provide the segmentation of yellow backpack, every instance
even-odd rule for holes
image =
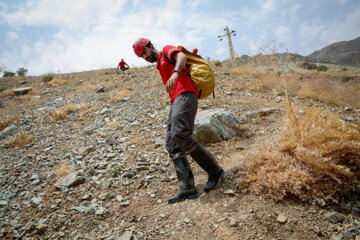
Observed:
[[[176,47],[187,56],[187,61],[186,65],[189,70],[189,72],[184,68],[183,70],[189,75],[191,79],[198,94],[198,99],[203,99],[207,97],[212,93],[214,98],[215,96],[214,90],[215,86],[215,75],[208,61],[190,52],[181,46]],[[175,62],[167,58],[163,52],[162,56],[170,63],[175,66]]]

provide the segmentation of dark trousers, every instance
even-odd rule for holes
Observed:
[[[183,156],[187,153],[190,153],[195,150],[198,146],[198,141],[192,137],[192,135],[194,128],[194,123],[198,105],[198,98],[196,94],[192,92],[183,92],[176,98],[171,107],[169,115],[167,124],[166,139],[166,148],[171,158],[173,159],[179,156]]]

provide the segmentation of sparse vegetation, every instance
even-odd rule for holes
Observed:
[[[50,117],[51,117],[53,121],[57,121],[64,120],[68,117],[67,113],[64,110],[60,109],[52,112],[50,112],[48,113]]]
[[[290,106],[287,112],[288,119],[282,129],[277,143],[271,144],[266,147],[262,146],[258,151],[249,155],[249,160],[250,164],[245,178],[240,184],[241,187],[247,186],[250,191],[258,193],[266,191],[272,197],[276,199],[281,199],[287,196],[294,195],[305,201],[317,197],[321,197],[327,199],[337,199],[353,190],[358,190],[359,177],[357,173],[360,168],[360,150],[359,146],[360,138],[360,128],[356,125],[342,121],[339,117],[326,113],[320,109],[312,108],[308,109],[305,115],[301,116]]]
[[[318,71],[327,71],[328,70],[327,66],[323,65],[319,65],[317,68]]]
[[[55,175],[56,178],[60,178],[69,174],[73,172],[75,172],[75,170],[71,169],[65,162],[61,162],[63,163],[60,163],[57,167],[53,169],[51,173]]]
[[[4,71],[3,76],[4,77],[14,77],[15,75],[15,73],[13,72],[8,71]]]
[[[353,77],[351,76],[342,76],[341,79],[342,82],[345,83],[346,83],[353,79]]]
[[[62,85],[64,85],[70,82],[70,81],[64,79],[60,77],[56,77],[51,80],[52,81],[47,82],[48,85],[52,87],[58,87]]]
[[[42,76],[42,80],[45,82],[49,82],[53,80],[55,78],[55,74],[51,73],[47,73],[49,74],[46,74]]]
[[[3,119],[0,119],[0,131],[4,129],[9,126],[9,125],[19,119],[17,118],[19,117],[14,116],[10,116]]]
[[[216,60],[212,62],[215,66],[221,66],[222,65],[221,61],[217,60]]]
[[[304,62],[303,61],[302,66],[304,69],[312,70],[317,69],[317,68],[316,64],[311,63],[307,62]]]
[[[21,147],[26,145],[30,143],[35,139],[36,139],[36,136],[28,135],[27,133],[23,133],[20,127],[20,132],[16,134],[14,139],[9,142],[9,146],[12,147]]]
[[[25,76],[27,73],[28,71],[29,70],[22,67],[17,70],[17,75],[20,76]]]
[[[349,70],[345,67],[340,70],[342,71],[347,71]]]

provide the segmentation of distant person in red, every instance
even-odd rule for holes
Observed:
[[[197,55],[195,56],[202,57],[196,53],[198,53],[198,49],[196,48],[193,49],[193,54]]]
[[[117,70],[118,72],[119,70],[120,68],[120,70],[125,72],[126,70],[130,68],[130,66],[123,60],[125,59],[121,59],[121,60],[118,65]]]

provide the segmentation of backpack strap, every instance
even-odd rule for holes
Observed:
[[[176,63],[168,58],[162,51],[162,56],[170,63],[174,66],[176,65]],[[189,72],[187,71],[185,67],[184,66],[183,71],[187,74],[185,75],[191,78],[191,76]]]

